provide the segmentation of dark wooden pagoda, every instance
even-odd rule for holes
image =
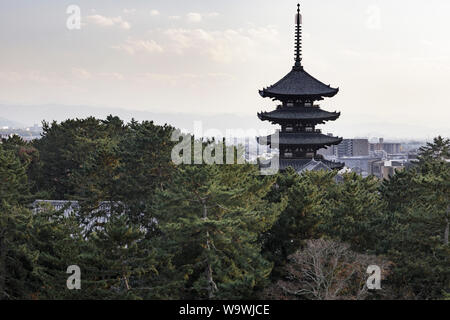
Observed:
[[[336,95],[339,90],[321,82],[305,71],[302,65],[302,17],[300,11],[300,5],[298,5],[296,19],[295,63],[291,71],[283,78],[273,85],[260,91],[260,95],[264,98],[269,98],[282,102],[275,111],[258,113],[258,117],[263,121],[269,121],[273,124],[282,125],[279,133],[280,169],[284,170],[288,167],[293,167],[298,173],[308,170],[341,170],[345,164],[325,160],[317,151],[328,146],[337,145],[342,142],[342,138],[325,135],[315,126],[331,121],[335,121],[340,117],[340,113],[322,110],[315,102],[322,100],[326,97],[330,98]],[[271,146],[272,136],[268,136],[266,141]]]

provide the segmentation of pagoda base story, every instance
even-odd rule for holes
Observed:
[[[335,162],[317,158],[312,159],[311,157],[307,159],[279,159],[279,171],[286,171],[290,167],[294,169],[298,174],[308,171],[322,171],[320,170],[329,171],[337,170],[339,171],[343,169],[345,165],[344,163]],[[269,164],[259,164],[262,169],[270,167]]]

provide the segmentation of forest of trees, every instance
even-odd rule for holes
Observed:
[[[0,146],[0,299],[316,299],[448,299],[450,292],[450,248],[449,244],[450,190],[450,140],[439,137],[421,149],[418,161],[410,169],[397,173],[388,181],[380,181],[373,177],[364,178],[354,173],[344,174],[341,179],[336,179],[337,172],[310,172],[300,175],[291,169],[273,176],[260,176],[257,165],[174,165],[171,160],[173,126],[157,126],[152,122],[125,122],[111,115],[105,120],[91,118],[44,123],[42,139],[26,142],[16,136],[3,140]],[[75,200],[80,204],[79,214],[67,216],[50,208],[33,212],[32,204],[36,199]],[[382,289],[371,291],[365,287],[367,265],[379,265],[382,271]],[[81,290],[68,290],[66,268],[77,264],[81,270]],[[98,208],[101,202],[114,203],[107,212]]]

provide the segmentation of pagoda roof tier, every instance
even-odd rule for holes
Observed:
[[[302,66],[297,65],[284,77],[279,81],[273,85],[260,91],[260,94],[263,98],[268,97],[280,100],[300,100],[304,99],[315,100],[320,100],[324,97],[333,97],[339,92],[339,88],[333,88],[329,85],[326,85],[312,76],[307,72],[306,72]]]
[[[292,133],[280,132],[278,142],[279,145],[300,146],[327,146],[336,145],[340,144],[343,140],[343,138],[330,136],[315,132],[296,132]],[[271,144],[273,135],[266,137],[268,144]],[[260,139],[257,140],[260,141]]]
[[[274,123],[286,122],[291,120],[296,121],[304,121],[315,122],[319,123],[325,121],[332,121],[336,120],[340,117],[341,113],[339,112],[328,112],[323,110],[318,107],[284,107],[271,112],[264,112],[258,113],[259,119],[263,121],[270,121]]]
[[[333,170],[340,170],[344,168],[345,164],[343,163],[336,162],[324,160],[306,159],[280,159],[280,170],[285,170],[291,166],[295,171],[299,172],[308,171],[313,171],[326,169]]]
[[[296,172],[301,173],[307,171],[315,171],[324,170],[328,171],[335,170],[341,170],[345,167],[345,163],[341,163],[322,159],[279,159],[279,170],[284,171],[290,167],[294,169]],[[270,168],[270,164],[266,163],[260,163],[260,168]]]

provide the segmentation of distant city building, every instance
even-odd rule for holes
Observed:
[[[105,223],[107,223],[112,214],[118,215],[122,215],[124,211],[124,205],[120,202],[102,201],[95,207],[90,210],[91,215],[82,227],[83,227],[85,233],[102,229]],[[51,210],[62,215],[63,217],[67,218],[71,216],[80,217],[81,207],[78,201],[52,200],[36,200],[31,204],[34,214],[42,213]]]
[[[418,153],[414,151],[411,151],[407,153],[407,159],[410,161],[417,160],[418,158]]]
[[[50,209],[58,211],[62,211],[64,216],[67,217],[78,212],[80,208],[78,201],[55,200],[35,200],[32,205],[34,213],[39,213]]]
[[[369,143],[368,139],[344,139],[341,144],[319,150],[319,153],[329,160],[333,160],[345,163],[345,171],[350,172],[355,172],[365,177],[371,175],[378,177],[380,179],[388,179],[394,174],[396,170],[405,170],[412,166],[417,159],[418,155],[418,149],[426,143],[424,142],[413,141],[400,143],[394,142],[385,143],[383,138],[376,143]]]
[[[104,230],[105,226],[113,215],[118,216],[123,216],[126,212],[125,204],[119,201],[118,202],[112,201],[102,201],[89,208],[83,208],[87,211],[83,213],[79,201],[53,200],[35,200],[31,205],[34,214],[38,214],[47,213],[52,211],[55,214],[65,218],[74,217],[79,219],[82,230],[85,235],[88,235],[90,232]],[[155,224],[159,224],[155,217],[150,220]],[[145,232],[142,228],[141,230]]]
[[[383,158],[372,156],[359,156],[355,157],[349,157],[337,158],[338,161],[341,162],[345,163],[345,167],[349,169],[353,172],[355,172],[363,176],[364,177],[366,177],[372,174],[372,163],[383,160],[381,159]]]
[[[319,150],[318,153],[328,158],[334,157],[338,158],[347,157],[352,157],[369,156],[369,139],[344,139],[339,145],[331,146],[324,149]]]
[[[376,161],[371,164],[371,174],[379,178],[380,179],[384,179],[388,180],[394,175],[396,171],[400,171],[405,170],[406,167],[407,169],[407,161],[396,160],[390,160],[386,161],[380,160],[382,161]]]
[[[378,143],[370,143],[370,150],[371,152],[380,151],[384,151],[389,154],[397,154],[402,152],[403,151],[402,144],[400,143],[390,143],[384,142],[384,138],[380,138]]]
[[[369,143],[368,139],[344,139],[341,144],[340,144],[336,147],[337,151],[337,157],[341,158],[342,157],[351,157],[368,156],[369,154]]]
[[[15,135],[19,136],[20,137],[24,140],[26,141],[30,141],[41,138],[42,128],[35,125],[35,126],[29,128],[15,129],[0,129],[0,139],[7,139]]]

